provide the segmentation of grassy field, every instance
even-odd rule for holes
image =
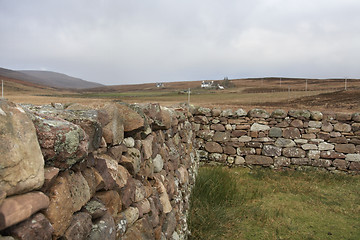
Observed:
[[[299,239],[360,239],[360,176],[353,176],[312,170],[302,171],[291,171],[277,172],[270,169],[257,168],[253,170],[245,168],[235,168],[231,169],[203,167],[200,171],[191,198],[191,211],[189,215],[189,224],[192,235],[190,239]]]

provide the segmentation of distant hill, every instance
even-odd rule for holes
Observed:
[[[38,85],[42,85],[56,88],[73,89],[82,89],[99,87],[104,86],[101,84],[87,81],[77,78],[72,77],[64,74],[54,72],[46,71],[26,70],[16,71],[4,68],[0,68],[0,76],[8,78],[15,79],[36,84]]]

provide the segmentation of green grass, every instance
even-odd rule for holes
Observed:
[[[196,184],[193,190],[191,198],[191,208],[189,216],[189,227],[192,233],[191,239],[355,239],[360,239],[360,176],[353,176],[312,170],[302,171],[291,171],[277,172],[270,169],[257,168],[252,170],[245,168],[236,168],[232,169],[204,167],[200,169]]]

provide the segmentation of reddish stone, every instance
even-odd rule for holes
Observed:
[[[349,170],[356,171],[360,171],[360,162],[351,162],[349,168]]]
[[[135,191],[136,187],[135,186],[135,182],[133,178],[129,178],[126,185],[122,188],[120,192],[121,200],[122,203],[124,208],[126,209],[127,208],[134,202],[135,195]]]
[[[290,124],[290,126],[297,128],[303,128],[304,125],[302,120],[298,119],[293,120]]]
[[[317,132],[317,135],[319,139],[324,139],[322,140],[328,141],[330,138],[330,134],[328,133],[323,132],[319,132],[318,134]]]
[[[236,149],[234,147],[227,145],[223,147],[224,153],[230,155],[235,155],[236,153]]]
[[[10,227],[7,231],[9,234],[17,239],[22,240],[43,240],[52,239],[52,235],[54,231],[54,230],[51,224],[47,218],[42,214],[41,213],[37,213],[32,216],[26,220],[14,226]],[[0,239],[2,239],[1,236]]]
[[[126,232],[122,238],[124,240],[130,240],[149,239],[154,239],[154,236],[153,229],[149,223],[148,218],[145,217],[145,218],[140,219],[133,224]]]
[[[108,149],[108,155],[112,157],[112,158],[118,162],[120,161],[123,154],[123,153],[127,151],[127,147],[124,145],[116,145],[118,146],[113,146]]]
[[[212,153],[222,153],[223,151],[223,149],[219,143],[215,142],[206,142],[205,146],[204,146],[206,151]]]
[[[321,151],[320,156],[321,158],[332,159],[345,159],[345,155],[343,153],[339,153],[332,150],[328,150],[330,151]]]
[[[291,128],[287,128],[283,129],[283,137],[287,139],[294,139],[301,138],[301,135],[299,129],[297,128],[289,127]]]
[[[245,158],[246,165],[247,164],[260,165],[269,166],[267,165],[272,165],[274,163],[273,158],[265,156],[257,155],[247,155]]]
[[[24,194],[6,198],[0,206],[0,231],[6,228],[22,221],[30,217],[34,213],[49,206],[49,199],[46,195],[41,192],[32,192]]]
[[[211,130],[220,131],[225,131],[225,129],[224,125],[220,124],[212,124],[210,127]]]
[[[83,212],[77,212],[79,213],[75,213],[69,226],[65,233],[65,234],[61,237],[67,240],[83,240],[87,239],[89,234],[90,234],[92,227],[92,223],[90,214]]]
[[[334,165],[337,169],[342,170],[346,170],[348,166],[348,162],[344,160],[340,159],[335,159],[333,162],[333,167]]]
[[[105,205],[108,210],[108,211],[112,216],[116,217],[117,213],[121,211],[122,207],[121,199],[119,193],[113,190],[108,191],[98,192],[97,192],[95,196]]]
[[[342,153],[356,153],[356,149],[354,144],[336,144],[335,147],[335,151]]]
[[[48,167],[44,169],[44,184],[42,188],[40,189],[44,192],[53,184],[59,172],[59,169],[54,167]]]
[[[334,138],[330,138],[328,141],[332,143],[345,144],[349,142],[347,140],[346,137],[336,137]]]
[[[232,138],[236,137],[234,138],[240,137],[247,134],[247,132],[243,130],[235,130],[231,131],[231,136]]]
[[[118,109],[120,114],[124,119],[124,131],[127,132],[128,132],[143,128],[145,123],[143,118],[141,117],[139,113],[138,113],[132,109],[124,105],[120,104],[116,104],[117,108]]]

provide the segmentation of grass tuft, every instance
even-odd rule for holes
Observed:
[[[235,169],[202,167],[199,172],[196,184],[192,191],[189,219],[189,226],[191,233],[190,239],[360,239],[360,176],[353,176],[312,170],[276,172],[269,169],[257,168],[251,170],[243,168],[236,168]]]

